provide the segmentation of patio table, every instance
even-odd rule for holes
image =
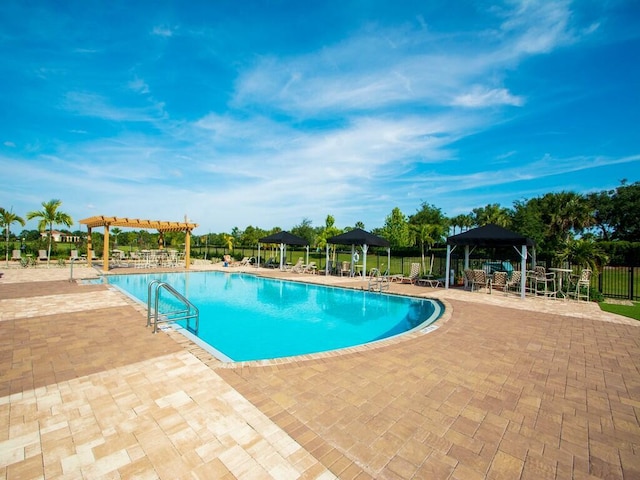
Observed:
[[[564,277],[572,273],[572,269],[562,268],[549,268],[549,271],[555,272],[558,283],[556,297],[559,293],[563,298],[567,298],[562,290],[563,280]]]

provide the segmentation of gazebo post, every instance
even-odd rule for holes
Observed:
[[[330,244],[326,243],[326,247],[325,264],[325,275],[326,277],[329,273],[329,245]]]
[[[368,246],[367,244],[363,244],[362,248],[363,250],[363,266],[362,275],[364,279],[366,276],[367,268],[366,270],[367,264],[367,256]]]
[[[521,298],[523,299],[525,298],[526,278],[526,268],[527,250],[527,246],[525,243],[522,247],[521,260]]]
[[[451,245],[447,244],[446,249],[446,256],[445,277],[445,289],[448,289],[450,285],[449,279],[450,277],[449,271],[451,262],[450,261],[451,249]]]

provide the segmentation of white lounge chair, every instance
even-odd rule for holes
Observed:
[[[402,276],[400,280],[400,283],[406,283],[415,284],[418,279],[420,272],[420,264],[418,263],[411,263],[411,265],[410,272],[408,276]]]

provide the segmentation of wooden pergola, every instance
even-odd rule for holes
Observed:
[[[104,227],[103,269],[106,273],[109,269],[109,227],[121,227],[139,229],[156,229],[160,234],[160,248],[164,248],[163,235],[166,232],[185,232],[185,269],[189,269],[190,263],[190,241],[191,231],[196,228],[198,224],[186,222],[176,222],[134,219],[119,217],[94,216],[79,221],[80,224],[86,225],[88,229],[87,252],[87,258],[90,263],[92,256],[91,234],[93,228]]]

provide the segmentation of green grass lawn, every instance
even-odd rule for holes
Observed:
[[[599,305],[602,310],[638,320],[640,320],[640,302],[633,302],[632,306],[627,305],[611,304],[613,303],[600,302]]]

